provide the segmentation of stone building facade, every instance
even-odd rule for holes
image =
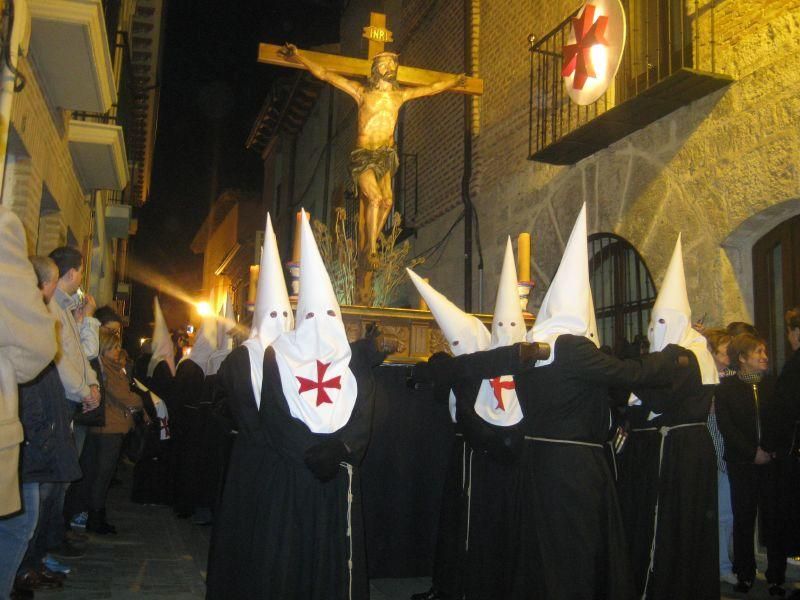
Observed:
[[[782,287],[782,301],[770,305],[773,313],[800,301],[800,221],[790,221],[800,213],[800,86],[794,73],[800,44],[800,0],[775,0],[741,3],[730,0],[702,3],[686,2],[686,11],[696,10],[706,47],[711,44],[707,29],[713,25],[714,63],[695,66],[732,77],[733,83],[667,115],[574,164],[557,166],[529,160],[530,85],[528,35],[541,38],[569,16],[577,4],[563,0],[480,0],[477,23],[478,75],[484,80],[485,92],[480,100],[479,125],[473,143],[471,191],[478,221],[485,268],[481,279],[478,269],[477,239],[473,244],[473,308],[491,311],[505,240],[527,230],[532,236],[532,268],[536,286],[528,307],[534,314],[557,267],[569,232],[582,203],[587,202],[590,234],[609,233],[628,241],[646,264],[657,288],[666,268],[678,233],[682,233],[689,296],[695,317],[705,316],[706,325],[756,319],[770,293],[763,286]],[[408,105],[397,138],[402,153],[417,155],[418,183],[414,206],[402,205],[407,225],[415,227],[414,253],[421,253],[437,244],[462,212],[464,102],[461,96],[447,94]],[[365,56],[365,42],[358,37],[371,9],[385,12],[402,64],[459,73],[465,69],[465,11],[476,2],[445,0],[411,0],[385,3],[358,0],[348,3],[341,25],[341,53]],[[452,300],[464,305],[464,223],[458,223],[449,239],[419,271]],[[795,236],[784,244],[782,280],[761,281],[753,268],[753,247],[775,227],[797,223]],[[345,158],[352,136],[340,133],[334,151],[335,177],[346,182]],[[353,127],[351,100],[337,93],[337,123],[342,131]],[[772,313],[768,335],[781,336],[779,319]],[[303,142],[295,149],[300,157],[308,155]],[[407,304],[416,305],[416,295],[409,289]]]

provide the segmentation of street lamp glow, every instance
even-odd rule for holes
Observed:
[[[212,313],[210,303],[203,301],[196,303],[196,309],[199,316],[204,317],[210,316]]]

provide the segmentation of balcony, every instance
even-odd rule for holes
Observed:
[[[123,190],[128,182],[128,167],[122,128],[114,124],[74,119],[69,121],[68,139],[70,152],[84,192],[101,189],[110,190]]]
[[[622,0],[629,29],[619,70],[605,93],[591,105],[579,106],[571,100],[565,89],[561,74],[563,60],[562,49],[568,42],[573,19],[581,10],[576,10],[552,31],[530,46],[529,160],[560,165],[573,164],[680,108],[729,85],[734,79],[716,71],[714,17],[716,0]]]
[[[116,92],[101,0],[28,0],[31,19],[31,52],[39,71],[47,95],[56,106],[66,109],[105,113],[116,101]]]

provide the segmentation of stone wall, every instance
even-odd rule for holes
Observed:
[[[486,265],[484,308],[491,311],[505,236],[530,230],[533,240],[533,268],[537,286],[530,306],[535,311],[558,264],[566,239],[582,202],[588,202],[590,232],[613,232],[625,238],[639,250],[659,285],[678,233],[682,231],[689,293],[695,316],[707,314],[706,323],[722,323],[735,319],[752,320],[751,276],[747,269],[752,236],[736,235],[752,215],[766,211],[770,217],[759,226],[766,230],[800,209],[794,199],[800,198],[800,138],[797,125],[800,114],[800,87],[793,70],[800,47],[800,2],[717,3],[715,18],[717,33],[715,69],[737,79],[730,87],[681,109],[575,165],[558,167],[527,161],[528,78],[527,33],[544,34],[555,26],[574,6],[550,1],[482,3],[481,62],[486,91],[483,99],[482,130],[478,148],[482,163],[481,182],[476,199]],[[431,283],[461,304],[463,279],[456,265],[461,265],[463,244],[454,238],[435,267],[429,264]],[[459,211],[454,210],[421,229],[415,248],[424,249],[435,243]]]

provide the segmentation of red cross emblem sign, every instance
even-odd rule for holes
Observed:
[[[571,19],[571,27],[567,43],[562,50],[562,76],[569,96],[576,104],[587,105],[594,102],[604,94],[613,80],[618,70],[625,44],[626,34],[626,23],[624,10],[619,0],[588,0],[577,17]]]
[[[494,395],[498,405],[494,408],[505,411],[505,407],[502,396],[502,390],[511,390],[515,389],[515,384],[513,380],[506,381],[502,381],[502,377],[496,377],[489,380]]]
[[[325,374],[331,363],[324,364],[317,359],[317,380],[315,381],[304,377],[296,376],[300,384],[299,394],[309,391],[317,390],[316,406],[318,407],[324,403],[333,403],[325,388],[337,389],[341,389],[340,375],[326,381],[324,380]]]

